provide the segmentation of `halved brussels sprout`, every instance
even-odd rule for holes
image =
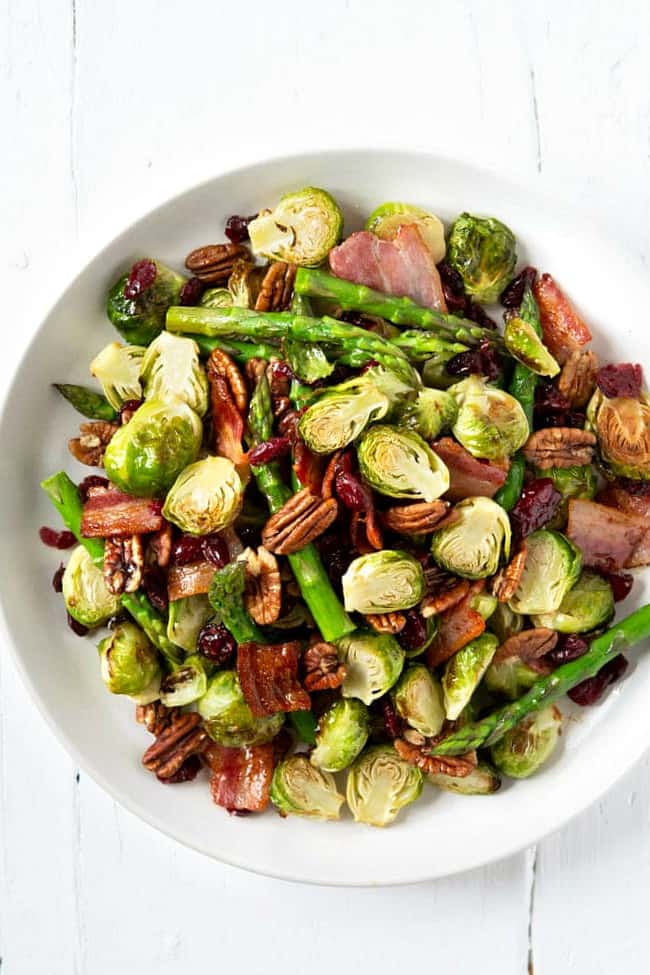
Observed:
[[[393,822],[401,809],[413,802],[421,795],[423,784],[423,774],[419,769],[402,759],[391,745],[377,745],[367,749],[353,764],[348,774],[346,793],[347,802],[356,822],[382,827]]]
[[[163,678],[160,688],[160,699],[165,706],[169,708],[186,706],[193,703],[206,694],[208,678],[207,669],[209,665],[205,659],[198,655],[190,655],[177,667]]]
[[[514,612],[507,603],[498,603],[496,608],[489,618],[489,629],[496,634],[499,639],[500,643],[504,643],[507,638],[520,632],[524,628],[525,618],[521,615]]]
[[[610,583],[599,574],[589,571],[584,571],[576,583],[565,595],[557,611],[532,616],[533,625],[537,627],[547,627],[563,633],[586,633],[610,622],[615,612],[614,597]]]
[[[452,224],[447,243],[447,261],[462,277],[466,292],[480,303],[494,303],[508,283],[512,280],[516,264],[516,239],[508,227],[495,218],[474,216],[463,212]]]
[[[471,376],[450,387],[449,392],[455,397],[458,407],[458,415],[452,426],[452,431],[457,440],[476,458],[498,460],[513,454],[527,441],[529,434],[529,425],[521,404],[509,393],[489,385],[482,378]]]
[[[449,487],[449,473],[445,464],[420,436],[412,431],[388,425],[375,425],[365,433],[357,447],[357,455],[361,472],[366,481],[378,492],[391,497],[430,501],[437,500]]]
[[[416,226],[429,249],[436,264],[440,263],[445,257],[446,248],[443,224],[439,218],[418,207],[408,204],[396,202],[387,202],[377,207],[368,218],[364,227],[382,239],[390,240],[395,237],[400,226],[407,224]]]
[[[335,364],[329,361],[320,345],[310,344],[287,338],[284,344],[284,350],[289,364],[294,375],[304,383],[311,384],[328,377],[334,370]]]
[[[86,549],[80,545],[74,549],[67,564],[62,580],[62,590],[67,612],[79,623],[89,628],[98,627],[119,611],[120,598],[110,593],[105,584],[102,569],[96,565]]]
[[[290,814],[312,819],[335,820],[340,819],[340,810],[345,798],[338,792],[335,781],[332,775],[313,766],[305,755],[293,755],[279,763],[275,769],[270,789],[270,799],[282,815]]]
[[[170,602],[168,612],[167,636],[175,644],[191,654],[196,651],[198,636],[203,627],[214,614],[207,595],[197,594]]]
[[[545,529],[531,533],[527,539],[527,554],[523,574],[518,587],[509,603],[510,608],[516,613],[525,614],[538,614],[555,612],[560,606],[566,594],[576,583],[580,575],[582,567],[582,557],[579,549],[565,536],[553,530]]]
[[[369,720],[367,708],[361,701],[354,698],[340,698],[320,717],[316,734],[316,745],[310,756],[310,763],[326,772],[337,772],[347,768],[362,750],[368,738],[369,730]]]
[[[248,230],[253,252],[273,260],[280,260],[304,266],[316,266],[325,260],[330,250],[340,240],[343,224],[343,217],[339,206],[330,194],[320,188],[309,187],[284,195],[273,210],[262,210],[256,219],[249,223]]]
[[[240,259],[235,262],[233,269],[228,280],[228,290],[232,298],[232,306],[254,309],[268,267],[255,265],[248,260]]]
[[[139,497],[163,496],[184,468],[196,459],[201,446],[202,436],[202,423],[197,414],[185,403],[179,400],[173,402],[150,399],[139,408],[128,423],[117,430],[107,447],[104,457],[104,465],[108,478],[124,492]]]
[[[425,593],[426,587],[423,569],[419,561],[408,553],[392,550],[382,550],[358,557],[352,561],[342,579],[345,610],[368,614],[388,613],[410,608],[420,602]]]
[[[556,514],[548,523],[547,527],[554,529],[561,530],[566,524],[568,512],[568,503],[571,498],[582,498],[592,500],[596,495],[598,483],[596,473],[592,465],[576,466],[564,468],[537,469],[538,477],[551,479],[555,487],[561,494],[563,499]]]
[[[490,498],[480,496],[467,498],[455,505],[453,511],[457,519],[447,526],[435,531],[432,538],[431,551],[434,558],[439,565],[448,571],[469,579],[487,578],[497,572],[502,556],[506,562],[510,554],[511,530],[508,515],[502,507]]]
[[[141,375],[144,385],[145,397],[149,399],[154,398],[160,401],[181,399],[201,417],[208,411],[208,385],[205,372],[199,360],[199,350],[197,344],[191,339],[177,336],[165,331],[161,333],[147,349],[142,362]]]
[[[106,398],[114,409],[119,411],[126,401],[133,400],[140,400],[142,396],[140,377],[142,362],[146,349],[140,346],[125,346],[118,342],[113,342],[105,347],[90,364],[90,372],[100,383]]]
[[[587,407],[587,419],[589,428],[596,434],[602,459],[615,475],[637,480],[650,480],[650,397],[644,393],[639,399],[627,398],[607,398],[597,389]]]
[[[339,652],[346,666],[346,674],[342,687],[342,696],[357,698],[367,705],[383,695],[395,684],[401,673],[405,659],[404,652],[395,638],[390,634],[379,634],[357,631],[337,641]]]
[[[499,605],[497,597],[484,591],[475,594],[471,599],[470,603],[470,607],[480,615],[485,621],[489,620]]]
[[[298,428],[301,437],[312,451],[319,454],[328,454],[344,447],[355,439],[369,423],[384,418],[391,404],[389,397],[364,375],[330,388],[311,405],[301,417]]]
[[[491,749],[491,757],[498,770],[509,777],[519,779],[528,777],[537,771],[550,757],[558,743],[561,730],[562,715],[557,707],[549,706],[535,713],[521,722],[503,736]]]
[[[441,389],[425,388],[419,391],[414,402],[407,404],[399,414],[399,424],[413,430],[426,440],[434,440],[444,428],[451,427],[456,420],[458,409],[456,401],[452,395]]]
[[[164,329],[166,312],[170,306],[178,304],[181,288],[187,279],[156,260],[144,259],[137,262],[131,270],[131,277],[136,271],[133,292],[137,292],[134,297],[128,297],[130,275],[123,275],[110,289],[107,300],[107,314],[110,321],[128,343],[136,345],[147,345]]]
[[[234,521],[242,505],[244,487],[234,464],[229,458],[209,456],[186,467],[179,475],[170,489],[163,507],[163,516],[188,534],[205,535],[221,530]]]
[[[158,699],[162,672],[157,652],[143,631],[132,622],[122,622],[104,639],[98,644],[101,663],[101,677],[110,692],[116,694],[124,694],[136,699],[137,703],[144,704]]]
[[[445,718],[442,689],[439,681],[424,664],[413,664],[404,671],[392,693],[397,712],[411,727],[427,737],[438,735],[442,728]]]
[[[534,670],[517,657],[511,657],[499,662],[492,662],[485,673],[484,682],[485,688],[491,693],[511,700],[515,700],[522,696],[539,678],[540,674]]]
[[[531,324],[518,317],[514,317],[507,320],[504,331],[504,341],[507,349],[511,356],[524,365],[532,372],[538,375],[552,377],[556,376],[560,371],[560,366],[548,350]]]
[[[455,653],[446,664],[442,679],[442,685],[446,716],[450,720],[456,720],[470,700],[490,664],[499,644],[497,637],[489,632],[485,632]]]
[[[264,743],[271,740],[278,733],[284,722],[284,714],[280,713],[258,718],[253,715],[243,696],[237,674],[234,670],[221,670],[209,680],[206,692],[197,702],[197,710],[203,719],[207,733],[216,742],[227,747],[246,747]]]
[[[207,289],[203,294],[199,302],[200,307],[217,308],[232,307],[234,303],[232,293],[226,288],[216,287]]]
[[[425,777],[429,783],[443,790],[463,795],[486,795],[495,793],[501,786],[501,778],[492,766],[485,762],[480,762],[467,776],[461,777],[452,776],[441,773],[430,773]]]

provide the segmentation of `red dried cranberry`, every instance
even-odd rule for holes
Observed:
[[[404,650],[409,651],[415,651],[423,645],[427,636],[427,629],[426,622],[422,616],[416,610],[409,610],[406,614],[406,623],[404,627],[397,637],[398,641]]]
[[[89,628],[80,623],[76,620],[67,612],[67,622],[70,629],[78,636],[83,637],[89,632]]]
[[[404,726],[404,722],[398,714],[394,707],[390,697],[384,696],[380,702],[383,720],[387,735],[392,739],[394,739],[401,736]]]
[[[204,536],[202,540],[202,552],[205,559],[210,562],[218,568],[222,567],[229,563],[230,559],[230,554],[227,543],[221,535],[217,533]]]
[[[513,535],[513,541],[518,544],[527,536],[547,524],[557,512],[562,501],[562,495],[555,487],[551,479],[547,478],[541,478],[530,481],[525,485],[517,502],[510,512],[510,519]]]
[[[120,409],[119,414],[120,423],[123,425],[129,422],[135,412],[139,409],[142,404],[142,400],[133,399],[125,402]]]
[[[129,299],[134,299],[151,287],[155,280],[157,273],[157,268],[155,262],[148,259],[144,259],[135,263],[132,267],[124,287],[124,296]]]
[[[347,310],[340,313],[339,318],[340,320],[368,331],[375,323],[374,319],[368,317],[359,311]]]
[[[362,374],[366,372],[370,369],[375,367],[379,365],[378,360],[371,359],[361,368],[360,373]]]
[[[589,642],[580,636],[575,634],[565,635],[560,634],[555,648],[545,655],[543,659],[555,667],[559,666],[572,660],[577,659],[585,654],[589,648]]]
[[[166,612],[168,607],[168,596],[166,576],[159,566],[151,566],[146,568],[143,577],[142,586],[145,592],[155,609],[162,613]]]
[[[205,284],[198,277],[191,277],[185,283],[180,290],[179,299],[180,306],[197,306],[206,288]]]
[[[335,587],[340,591],[341,578],[357,554],[350,544],[349,538],[340,534],[333,533],[319,537],[316,543],[330,580]]]
[[[74,534],[67,530],[58,531],[43,525],[39,530],[39,536],[41,541],[47,546],[61,550],[70,549],[76,542],[76,538]]]
[[[197,640],[197,651],[218,666],[222,666],[228,662],[234,653],[236,644],[234,639],[223,623],[211,621],[205,624],[201,630]]]
[[[459,272],[445,261],[438,264],[438,269],[440,276],[446,303],[450,312],[460,311],[464,311],[467,302],[463,280]]]
[[[180,566],[202,561],[204,557],[203,552],[203,538],[187,535],[183,535],[173,544],[171,555],[171,559],[174,564]]]
[[[246,217],[238,215],[232,215],[227,219],[225,227],[225,234],[232,243],[241,243],[249,239],[248,224],[256,218],[257,214]]]
[[[535,389],[535,407],[541,411],[550,412],[567,412],[570,408],[570,403],[557,388],[552,382],[545,380],[538,380]]]
[[[368,504],[368,489],[363,485],[359,479],[352,474],[344,471],[340,471],[336,473],[335,482],[335,487],[337,495],[345,506],[352,511],[357,511],[367,510]]]
[[[277,459],[289,453],[291,449],[291,442],[289,438],[285,436],[283,437],[273,437],[251,449],[248,456],[249,463],[254,466],[264,464]]]
[[[65,566],[62,562],[59,567],[55,572],[52,578],[52,584],[53,588],[56,593],[62,593],[62,581],[65,570]]]
[[[497,326],[496,322],[488,315],[480,305],[468,299],[463,312],[464,317],[476,323],[482,327],[488,329],[496,330]]]
[[[188,757],[174,774],[168,777],[158,779],[164,784],[175,784],[194,780],[201,769],[202,765],[201,761],[198,755],[193,754]]]
[[[596,380],[598,387],[605,396],[609,398],[621,397],[638,398],[641,394],[643,378],[642,373],[642,368],[639,364],[627,363],[610,364],[600,368],[596,374]]]
[[[568,692],[570,699],[580,706],[592,706],[599,702],[608,688],[622,677],[628,668],[628,661],[624,656],[619,655],[605,665],[596,675],[581,682]]]
[[[478,347],[465,351],[454,356],[446,363],[445,368],[448,374],[457,377],[461,377],[478,374],[493,380],[499,377],[502,371],[500,358],[492,344],[486,339],[482,339]]]
[[[650,481],[638,481],[626,478],[620,478],[617,482],[618,486],[619,486],[628,493],[638,497],[646,497],[650,496]]]
[[[271,372],[273,378],[283,379],[289,382],[294,378],[294,374],[288,362],[284,360],[275,360],[271,365]]]
[[[531,266],[527,266],[518,274],[502,292],[499,299],[501,304],[504,308],[514,309],[518,309],[522,302],[527,287],[532,289],[535,283],[537,276],[537,269]]]
[[[89,475],[80,482],[77,489],[82,503],[85,503],[88,497],[89,490],[94,487],[98,487],[109,488],[109,481],[104,477],[97,475]]]
[[[630,573],[620,572],[610,572],[602,571],[600,574],[608,581],[612,589],[613,595],[615,602],[621,602],[629,595],[634,583],[634,578]]]

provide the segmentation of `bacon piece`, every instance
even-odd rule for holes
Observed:
[[[354,233],[341,244],[330,252],[329,258],[332,272],[339,277],[394,296],[407,296],[421,306],[436,309],[446,313],[447,307],[439,274],[431,253],[415,225],[401,225],[393,240],[381,240],[368,230]]]
[[[473,496],[493,497],[506,481],[510,462],[497,463],[475,458],[466,449],[448,436],[432,443],[432,448],[448,468],[450,476],[450,486],[445,495],[446,500],[456,501]]]
[[[286,712],[309,709],[311,705],[310,695],[302,688],[298,680],[298,668],[301,652],[301,645],[299,640],[275,645],[261,645],[254,642],[240,644],[237,653],[237,670],[244,698],[255,716],[260,717],[268,716],[281,711]]]
[[[445,662],[459,650],[482,633],[486,626],[484,619],[479,613],[471,608],[472,597],[481,591],[485,585],[485,580],[479,580],[470,586],[467,596],[451,608],[440,613],[438,620],[438,629],[433,641],[427,651],[426,658],[428,666],[433,668]]]
[[[650,564],[650,523],[647,518],[619,511],[614,508],[587,500],[573,499],[569,503],[569,513],[566,534],[582,551],[584,565],[607,571],[612,571]]]
[[[273,742],[246,748],[231,748],[212,743],[203,756],[213,773],[210,785],[213,801],[231,812],[262,812],[269,804],[269,793],[275,762],[275,751]]]
[[[597,502],[615,508],[622,512],[647,518],[650,517],[650,493],[644,494],[632,493],[615,483],[608,486],[597,495]]]
[[[590,342],[592,337],[589,329],[575,308],[557,284],[550,274],[543,274],[534,285],[534,293],[539,309],[544,341],[550,352],[560,364],[564,364],[571,353]]]
[[[151,533],[159,531],[163,524],[162,503],[156,499],[135,498],[123,493],[114,487],[100,491],[91,491],[84,505],[81,522],[81,534],[85,537],[96,537],[107,538],[116,536]]]
[[[175,601],[188,596],[207,593],[209,589],[217,568],[214,563],[204,560],[180,565],[173,565],[169,568],[167,580],[168,586],[168,596],[170,601]]]

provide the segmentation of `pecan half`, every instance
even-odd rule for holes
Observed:
[[[197,712],[178,714],[168,727],[158,736],[156,741],[145,751],[141,762],[147,769],[155,773],[159,780],[165,781],[173,778],[190,756],[202,754],[210,740],[202,724],[202,719]]]
[[[322,479],[321,494],[324,499],[328,499],[334,496],[335,479],[338,472],[340,463],[344,453],[344,450],[337,450],[331,457],[328,462]]]
[[[216,349],[211,352],[206,364],[206,372],[210,388],[210,398],[214,445],[215,452],[220,456],[228,458],[236,465],[241,477],[247,478],[248,467],[242,442],[245,428],[244,418],[248,401],[248,393],[244,378],[234,361],[229,355],[221,350]]]
[[[102,466],[105,450],[117,429],[119,425],[106,421],[94,421],[80,424],[80,434],[79,438],[73,438],[68,441],[68,448],[70,452],[77,461],[88,466],[97,467]]]
[[[150,536],[147,548],[146,559],[148,565],[156,565],[162,568],[166,568],[169,564],[171,553],[173,535],[171,523],[165,521],[160,529]]]
[[[306,487],[286,501],[284,506],[269,519],[262,532],[262,543],[271,552],[284,555],[296,552],[325,532],[335,519],[338,512],[337,502],[332,498],[325,500],[312,494]]]
[[[238,259],[250,257],[247,248],[240,244],[224,243],[220,244],[212,244],[197,248],[190,252],[185,261],[185,266],[201,281],[207,284],[221,284],[226,282],[232,271],[235,263]]]
[[[576,465],[580,466],[588,464],[592,461],[596,438],[593,433],[576,428],[562,427],[541,429],[533,433],[523,447],[523,453],[527,461],[542,470],[554,467],[570,467]]]
[[[138,723],[143,724],[148,731],[156,737],[160,736],[171,724],[178,714],[177,709],[168,709],[160,700],[143,705],[137,705],[135,711],[135,716]]]
[[[282,311],[288,308],[291,302],[297,266],[283,262],[275,262],[270,264],[262,282],[261,288],[255,303],[255,310],[262,311]]]
[[[267,360],[257,357],[253,357],[246,362],[245,367],[245,374],[248,385],[251,392],[255,390],[257,384],[266,370],[268,366]]]
[[[361,555],[383,549],[383,537],[372,499],[367,510],[353,512],[350,521],[350,535],[353,546]]]
[[[389,612],[391,613],[373,614],[365,615],[365,620],[376,632],[396,634],[402,631],[406,623],[406,618],[404,614],[400,612]]]
[[[421,615],[428,618],[451,608],[463,600],[469,591],[469,582],[445,571],[436,566],[425,569],[425,576],[428,592],[422,601],[419,608]]]
[[[249,548],[243,553],[246,559],[245,590],[245,606],[253,620],[260,625],[267,625],[276,621],[280,614],[282,599],[282,593],[280,573],[275,556],[261,545],[256,552]]]
[[[395,751],[406,761],[416,766],[427,774],[443,774],[455,777],[465,777],[471,773],[477,765],[477,757],[475,752],[469,752],[463,755],[455,756],[435,756],[427,755],[426,751],[430,744],[416,745],[402,739],[396,739],[394,743]]]
[[[286,367],[282,360],[275,359],[270,362],[267,370],[273,415],[277,418],[282,419],[283,423],[278,432],[287,437],[295,444],[299,439],[297,425],[299,417],[298,413],[290,409],[290,400],[291,372]]]
[[[308,692],[339,688],[343,682],[346,672],[345,665],[339,661],[335,646],[326,642],[319,641],[308,647],[303,656],[303,665],[305,673],[303,685]]]
[[[499,602],[506,602],[510,600],[519,586],[524,569],[527,553],[527,545],[524,540],[521,547],[505,568],[502,569],[498,574],[494,576],[491,582],[491,593],[496,596]]]
[[[589,400],[595,388],[598,365],[598,359],[595,353],[589,349],[580,348],[571,352],[563,367],[557,382],[557,388],[573,408],[580,408],[585,406]]]
[[[103,573],[106,586],[111,593],[117,595],[134,592],[139,588],[142,582],[144,563],[142,540],[138,534],[130,536],[115,536],[105,540]]]
[[[206,364],[206,369],[208,380],[213,380],[218,377],[225,379],[235,406],[240,413],[245,414],[248,406],[248,393],[245,380],[239,368],[230,355],[220,349],[216,349],[211,352]]]
[[[516,656],[526,662],[534,661],[545,655],[554,648],[558,640],[558,635],[554,630],[544,627],[539,627],[522,631],[509,637],[497,649],[493,659],[496,664]]]
[[[413,534],[424,533],[432,531],[446,514],[450,506],[448,502],[437,500],[431,502],[424,502],[390,507],[380,515],[383,526],[392,531],[403,534]]]

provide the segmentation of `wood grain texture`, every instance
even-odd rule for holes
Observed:
[[[6,291],[0,383],[6,383],[29,335],[69,274],[107,238],[162,199],[217,171],[260,156],[331,146],[378,145],[426,148],[530,179],[588,207],[620,239],[631,262],[645,265],[650,251],[648,6],[639,0],[616,3],[549,0],[538,5],[480,0],[458,2],[332,0],[325,9],[300,2],[234,4],[71,0],[4,0],[0,14],[3,208],[0,251]],[[243,945],[250,973],[300,969],[318,974],[331,971],[335,953],[340,970],[388,973],[422,967],[424,957],[440,972],[524,975],[531,960],[538,975],[556,972],[628,974],[643,968],[645,892],[650,881],[648,762],[628,775],[609,797],[535,850],[454,879],[397,890],[336,890],[305,888],[250,876],[187,852],[122,811],[70,762],[34,709],[5,653],[0,658],[0,970],[3,975],[99,975],[183,972],[208,965],[240,970]],[[56,680],[56,661],[45,646],[44,662]]]

